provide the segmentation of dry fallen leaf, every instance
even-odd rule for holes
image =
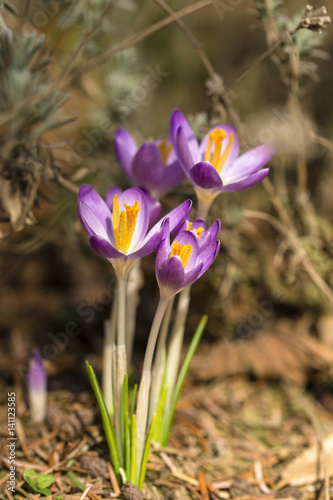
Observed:
[[[224,340],[213,345],[208,352],[198,353],[192,363],[192,371],[199,380],[205,380],[248,373],[252,373],[258,378],[280,378],[302,386],[308,381],[308,375],[311,370],[328,370],[333,364],[333,348],[323,344],[317,340],[304,325],[291,321],[280,321],[275,325],[271,324],[271,329],[267,329],[256,332],[252,338],[231,342]]]
[[[288,484],[294,486],[301,486],[301,485],[314,483],[319,480],[323,480],[325,473],[324,460],[323,453],[320,452],[319,444],[315,444],[306,450],[289,464],[281,474],[282,480],[276,487],[279,489]],[[333,477],[333,433],[323,438],[322,446],[325,451],[328,477]]]

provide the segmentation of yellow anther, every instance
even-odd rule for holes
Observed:
[[[181,258],[184,269],[185,268],[188,262],[191,255],[192,249],[192,245],[185,245],[187,244],[180,245],[178,241],[175,240],[172,245],[171,250],[170,257],[178,256]]]
[[[115,241],[117,248],[122,252],[126,253],[129,249],[135,228],[136,227],[137,215],[140,210],[139,203],[138,201],[135,201],[134,205],[130,206],[125,203],[123,211],[119,212],[119,200],[118,195],[115,195],[113,199],[113,217],[112,221],[114,233]]]
[[[187,229],[188,231],[192,231],[196,232],[198,239],[199,239],[201,235],[204,230],[204,228],[202,227],[197,228],[193,228],[193,224],[192,222],[188,222],[188,226]]]
[[[230,153],[232,145],[233,145],[234,135],[232,132],[229,136],[228,141],[228,143],[224,151],[219,160],[219,162],[217,166],[215,167],[218,173],[220,173]]]
[[[205,161],[209,161],[214,167],[218,173],[220,173],[230,153],[234,138],[234,134],[230,132],[227,145],[222,153],[222,142],[226,137],[226,132],[222,129],[214,129],[209,135],[208,142],[205,155]],[[214,145],[213,150],[212,149],[212,144]]]
[[[158,144],[158,147],[160,151],[162,158],[164,166],[165,165],[167,164],[168,157],[172,149],[172,144],[169,140],[165,138]]]

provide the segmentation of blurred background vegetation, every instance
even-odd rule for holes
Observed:
[[[214,124],[232,122],[239,131],[242,151],[265,142],[275,142],[278,147],[267,182],[241,194],[225,193],[215,202],[212,217],[222,219],[221,251],[214,268],[194,288],[188,328],[189,334],[205,311],[210,315],[206,340],[231,344],[254,336],[263,329],[275,333],[277,323],[288,320],[289,335],[300,325],[303,333],[312,335],[326,348],[333,348],[333,268],[332,199],[333,113],[332,28],[323,9],[304,16],[306,4],[300,0],[255,0],[177,1],[44,0],[18,0],[2,6],[0,30],[1,54],[1,151],[0,155],[1,275],[0,300],[1,370],[5,381],[19,378],[19,368],[25,365],[33,346],[57,345],[47,362],[50,375],[66,373],[66,383],[81,384],[76,375],[84,371],[82,360],[88,355],[100,360],[102,345],[102,322],[109,315],[111,266],[92,252],[77,217],[77,189],[84,182],[92,184],[103,195],[112,184],[129,186],[113,155],[113,132],[119,125],[128,129],[139,142],[168,134],[169,119],[174,107],[183,110],[200,137]],[[153,257],[144,261],[145,280],[138,317],[139,343],[143,344],[157,303]],[[187,181],[162,200],[165,212],[194,193]],[[73,320],[81,332],[64,347],[53,339]],[[269,313],[264,314],[262,304],[269,304]],[[172,16],[182,10],[178,23]],[[54,388],[62,384],[55,376]]]

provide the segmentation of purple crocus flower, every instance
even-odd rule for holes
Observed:
[[[166,138],[155,141],[150,140],[145,142],[139,147],[129,132],[122,128],[116,130],[114,141],[115,154],[118,161],[133,186],[144,188],[151,194],[152,198],[158,198],[178,185],[186,176],[181,167],[177,158],[170,139]]]
[[[175,110],[171,118],[170,129],[172,141],[179,160],[185,172],[195,186],[196,191],[207,190],[205,195],[213,199],[222,191],[236,192],[247,189],[257,184],[267,176],[269,168],[261,169],[272,157],[275,151],[274,147],[270,145],[262,145],[248,151],[239,157],[239,143],[236,130],[230,124],[219,125],[209,131],[199,145],[188,122],[179,110]]]
[[[154,224],[158,221],[161,213],[162,207],[158,199],[156,198],[152,198],[147,190],[141,188],[146,198],[147,203],[149,211],[149,220],[148,229],[152,228]],[[106,203],[111,211],[113,211],[113,199],[116,194],[119,196],[123,191],[118,187],[114,186],[109,189],[106,195]]]
[[[178,233],[185,231],[190,231],[197,239],[198,249],[199,254],[208,246],[217,239],[219,233],[221,229],[221,221],[217,220],[208,228],[206,228],[206,224],[204,220],[200,219],[196,219],[192,222],[187,219],[181,226],[178,231]]]
[[[33,357],[30,363],[27,375],[27,380],[30,411],[31,417],[34,422],[42,422],[44,419],[46,414],[47,398],[47,375],[43,363],[43,359],[39,351],[36,349],[33,353]]]
[[[112,212],[103,199],[91,185],[81,185],[79,192],[79,215],[82,225],[89,236],[92,249],[99,255],[108,259],[114,267],[118,277],[126,277],[135,261],[155,251],[163,236],[163,226],[168,217],[171,232],[175,231],[188,215],[192,205],[191,201],[187,200],[170,212],[148,231],[149,219],[149,209],[146,196],[140,188],[131,188],[121,193],[115,193],[113,199]]]
[[[158,248],[156,257],[155,270],[162,300],[169,300],[179,292],[190,285],[202,276],[214,261],[218,253],[220,245],[219,241],[215,239],[211,241],[201,248],[199,246],[200,239],[197,232],[189,230],[179,232],[171,245],[167,225],[164,230],[164,236]],[[212,234],[216,231],[219,226],[218,220]]]

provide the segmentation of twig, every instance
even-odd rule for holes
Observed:
[[[333,291],[327,284],[314,267],[302,245],[300,244],[297,233],[292,227],[286,228],[275,219],[267,214],[264,218],[263,213],[254,211],[244,211],[245,214],[250,217],[260,218],[266,220],[276,227],[283,234],[288,238],[290,246],[297,255],[300,263],[311,279],[325,295],[331,304],[333,304]]]
[[[204,50],[202,48],[196,38],[190,30],[186,25],[183,20],[178,18],[175,12],[162,0],[154,0],[161,8],[173,18],[174,22],[178,25],[190,42],[195,51],[197,52],[211,78],[216,78],[216,73],[213,66]]]
[[[114,7],[118,0],[110,0],[109,2],[103,10],[95,23],[92,28],[87,31],[82,37],[80,41],[76,47],[73,51],[69,60],[68,60],[66,65],[58,79],[58,84],[62,80],[68,75],[74,64],[77,59],[85,46],[94,35],[99,27],[100,27],[105,18],[108,14]]]
[[[312,141],[316,143],[321,145],[330,151],[332,151],[333,153],[333,142],[326,138],[321,136],[316,135],[312,130],[309,134]]]
[[[230,88],[235,85],[246,76],[253,69],[257,66],[265,59],[274,52],[285,39],[285,36],[281,36],[277,41],[264,52],[259,56],[246,68],[232,81],[226,85]]]
[[[80,500],[84,500],[88,494],[90,489],[91,489],[92,485],[90,484],[88,484],[87,487],[83,493],[80,498]]]
[[[76,75],[80,75],[104,64],[110,60],[114,55],[139,42],[168,25],[172,23],[177,19],[179,19],[205,7],[212,4],[215,0],[201,0],[176,12],[174,15],[166,17],[140,32],[131,36],[107,50],[101,55],[95,58],[79,68],[75,72]]]

